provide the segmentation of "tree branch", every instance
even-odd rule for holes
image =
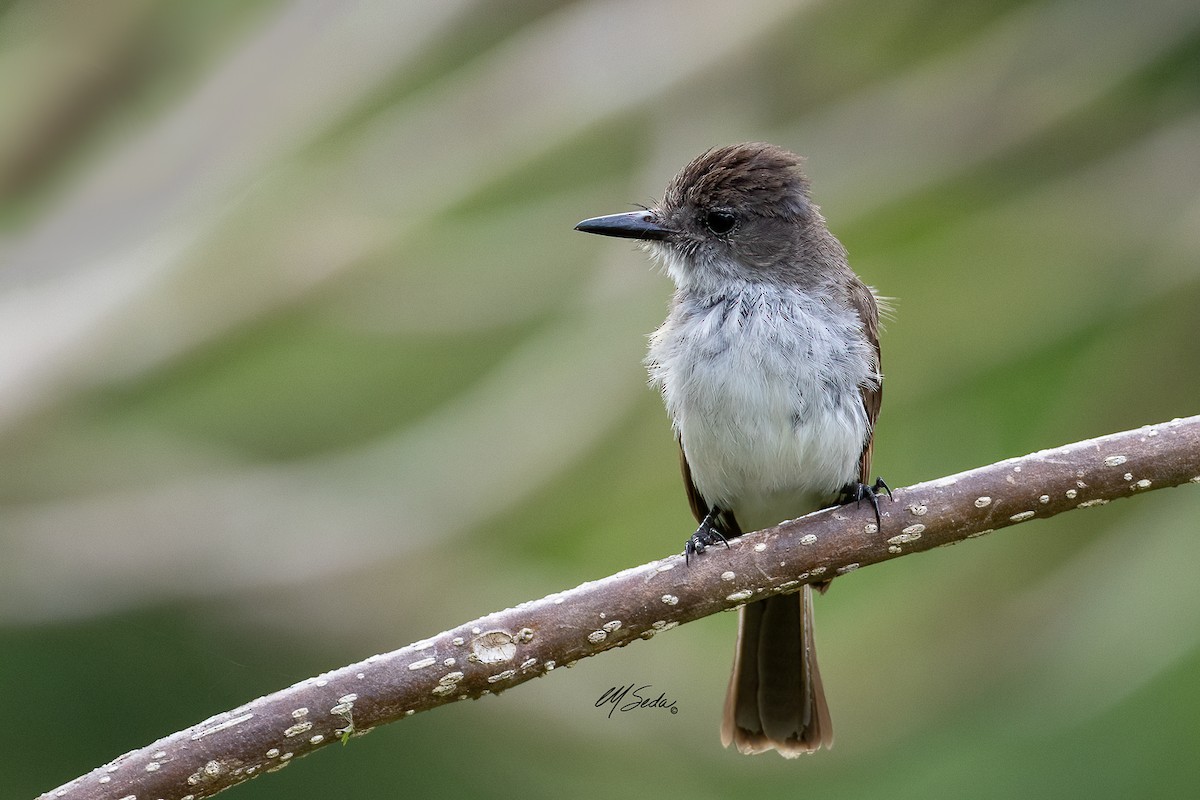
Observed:
[[[275,771],[320,747],[368,732],[371,728],[454,701],[499,692],[573,662],[752,600],[795,590],[804,583],[834,577],[871,564],[957,542],[1015,524],[1166,487],[1200,482],[1200,415],[1084,441],[896,490],[894,502],[882,501],[882,532],[877,528],[870,508],[836,507],[742,537],[686,565],[678,554],[478,619],[414,644],[323,674],[211,718],[123,756],[41,797],[75,800],[130,797],[199,800],[265,772]]]

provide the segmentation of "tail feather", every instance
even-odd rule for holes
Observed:
[[[773,749],[790,758],[833,746],[833,730],[814,650],[812,588],[806,584],[799,594],[773,597],[744,606],[739,613],[739,632],[734,664],[726,699],[721,734],[723,746],[735,745],[740,753],[753,754]]]

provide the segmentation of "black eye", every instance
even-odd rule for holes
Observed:
[[[737,219],[734,214],[727,211],[719,210],[713,210],[706,213],[703,218],[704,225],[714,234],[718,236],[723,236],[728,234],[736,227]]]

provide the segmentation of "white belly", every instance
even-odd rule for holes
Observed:
[[[828,306],[796,292],[785,295],[744,292],[732,300],[706,306],[704,302],[678,301],[664,325],[652,337],[648,365],[653,383],[660,388],[698,490],[708,503],[733,511],[744,530],[755,530],[804,514],[830,502],[838,490],[858,477],[858,464],[869,429],[859,387],[878,380],[872,347],[863,337],[852,311],[831,315]]]

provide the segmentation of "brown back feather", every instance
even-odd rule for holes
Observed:
[[[850,287],[850,301],[858,315],[865,335],[875,350],[877,371],[882,375],[882,362],[879,338],[879,314],[877,301],[871,289],[858,280],[854,280]],[[860,460],[859,481],[865,484],[870,484],[870,477],[874,431],[882,403],[882,380],[873,387],[864,387],[861,391],[863,405],[868,419],[869,429]]]

